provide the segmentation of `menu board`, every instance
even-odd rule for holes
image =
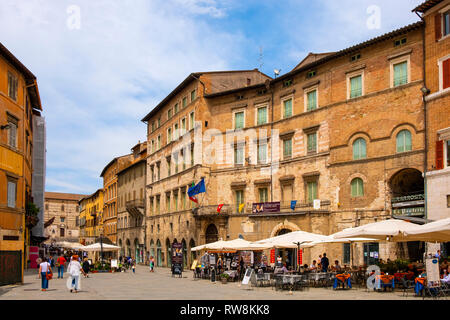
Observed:
[[[173,271],[176,273],[181,273],[183,268],[183,247],[182,243],[180,243],[174,242],[172,245],[172,249],[171,254],[172,252],[172,257],[171,262],[173,267]]]
[[[251,277],[253,272],[254,272],[254,270],[250,268],[247,268],[246,272],[242,281],[242,284],[247,285]]]
[[[118,267],[118,263],[117,259],[112,259],[111,262],[111,268],[116,268]]]
[[[440,286],[439,264],[439,262],[437,258],[432,258],[434,259],[426,259],[426,266],[425,264],[426,269],[427,279],[427,283],[428,287],[433,287]]]

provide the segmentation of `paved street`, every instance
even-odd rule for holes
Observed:
[[[271,288],[253,288],[249,290],[237,283],[231,283],[223,284],[219,282],[213,283],[207,280],[194,280],[191,272],[186,272],[182,278],[172,278],[168,268],[157,268],[155,273],[150,273],[147,267],[137,265],[136,274],[129,271],[125,273],[103,273],[91,274],[89,278],[82,278],[82,290],[77,293],[70,293],[66,286],[66,280],[54,279],[50,281],[49,290],[45,292],[40,292],[40,280],[36,274],[26,273],[24,285],[8,286],[0,287],[0,300],[13,300],[17,299],[32,300],[42,299],[51,300],[106,300],[110,299],[129,300],[219,300],[298,300],[305,299],[318,300],[406,300],[401,290],[390,292],[368,292],[364,289],[340,290],[336,291],[331,289],[313,288],[303,292],[297,291],[290,294],[286,291],[276,291]],[[417,300],[422,298],[416,298],[409,294],[408,300]]]

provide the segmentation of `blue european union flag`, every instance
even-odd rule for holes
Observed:
[[[205,184],[203,178],[198,184],[188,189],[188,196],[191,197],[197,194],[201,193],[206,192]]]
[[[291,209],[294,210],[297,202],[296,200],[292,200],[291,203]]]

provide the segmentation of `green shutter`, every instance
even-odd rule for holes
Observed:
[[[364,139],[360,138],[353,143],[353,159],[355,160],[362,159],[366,158],[366,143]]]
[[[364,190],[363,183],[362,179],[358,178],[356,178],[352,180],[351,185],[351,196],[354,197],[359,197],[364,195]]]
[[[394,66],[394,86],[402,85],[407,83],[408,78],[407,71],[407,63],[406,61],[398,64],[396,64]]]
[[[309,134],[307,137],[307,151],[310,152],[316,152],[317,148],[316,136],[317,138],[316,133],[312,133],[314,134]]]
[[[314,91],[308,92],[307,95],[307,109],[308,111],[313,110],[317,108],[317,92],[315,89]]]
[[[288,99],[283,102],[284,104],[284,118],[287,118],[292,116],[292,99]]]
[[[351,84],[350,93],[350,98],[353,98],[358,97],[362,95],[362,76],[360,75],[350,79],[350,86]]]
[[[244,112],[237,112],[239,113],[235,113],[235,129],[240,129],[244,127]]]
[[[312,203],[317,197],[317,182],[308,182],[307,185],[308,199],[307,199],[309,203]]]
[[[288,139],[290,140],[284,140],[283,143],[283,152],[284,158],[288,158],[292,156],[292,139]]]
[[[263,107],[258,109],[257,122],[258,126],[259,125],[267,123],[267,107]]]

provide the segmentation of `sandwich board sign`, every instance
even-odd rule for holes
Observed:
[[[250,268],[247,268],[243,279],[242,282],[243,285],[248,285],[251,277],[254,272],[254,270]]]

